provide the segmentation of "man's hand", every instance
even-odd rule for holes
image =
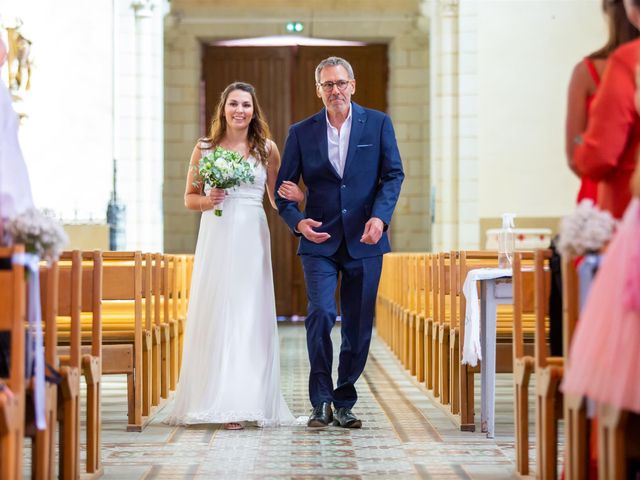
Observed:
[[[360,240],[363,243],[371,245],[375,245],[380,239],[383,233],[384,223],[380,219],[376,217],[371,217],[365,225],[364,232]]]
[[[297,224],[296,229],[307,239],[312,242],[317,244],[322,243],[329,239],[330,235],[325,232],[316,232],[312,229],[322,226],[322,222],[316,221],[310,218],[307,218],[302,220]]]

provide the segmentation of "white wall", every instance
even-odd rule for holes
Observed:
[[[604,44],[606,39],[606,25],[600,9],[601,0],[481,0],[478,4],[478,145],[480,166],[479,203],[479,217],[497,217],[507,210],[528,217],[556,217],[570,212],[574,206],[579,183],[567,168],[564,153],[564,127],[566,91],[573,66],[586,55]]]
[[[106,221],[106,212],[112,188],[113,158],[118,160],[117,188],[120,199],[126,206],[125,227],[126,249],[163,250],[162,215],[163,143],[163,22],[166,6],[165,0],[118,0],[47,2],[40,0],[5,0],[0,11],[3,27],[13,26],[15,17],[22,20],[22,34],[32,42],[33,68],[31,90],[24,94],[25,104],[20,109],[29,114],[20,131],[20,140],[29,172],[36,206],[53,210],[66,221]]]
[[[63,3],[38,0],[4,0],[1,12],[4,25],[11,27],[15,16],[23,20],[22,32],[32,43],[33,66],[31,89],[25,96],[25,109],[28,116],[20,130],[20,141],[29,172],[36,206],[50,208],[67,219],[73,219],[76,214],[81,218],[104,219],[111,186],[111,81],[111,1],[87,2],[83,0],[67,0]],[[6,65],[2,75],[6,81]]]

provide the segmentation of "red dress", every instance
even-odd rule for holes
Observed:
[[[577,199],[577,203],[579,203],[584,199],[591,199],[595,203],[597,203],[597,199],[598,183],[590,178],[583,175],[581,178],[581,184]],[[587,57],[583,61],[591,76],[595,84],[596,88],[599,86],[600,80],[599,74],[592,60]],[[586,103],[587,115],[589,114],[595,94],[587,96]]]
[[[635,107],[635,72],[640,50],[640,39],[623,44],[609,58],[596,96],[590,109],[587,129],[583,137],[583,143],[577,146],[574,153],[574,159],[577,170],[584,176],[598,182],[598,204],[601,209],[609,211],[615,218],[621,218],[631,199],[630,180],[636,165],[636,157],[640,136],[640,118]]]

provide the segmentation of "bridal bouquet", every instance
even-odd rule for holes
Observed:
[[[35,208],[29,208],[8,221],[5,226],[9,244],[24,244],[26,252],[36,254],[41,258],[50,262],[58,259],[63,249],[69,240],[61,225],[55,219],[50,211],[41,211]]]
[[[241,154],[235,151],[225,149],[218,146],[215,150],[202,156],[197,167],[197,180],[194,182],[194,186],[199,186],[202,181],[205,187],[226,189],[236,187],[243,183],[253,183],[255,179],[253,167],[249,162],[245,160]],[[222,211],[220,203],[216,208],[214,212],[216,216],[222,216]]]
[[[560,238],[558,244],[558,249],[561,255],[579,256],[588,253],[598,252],[611,238],[615,230],[616,224],[616,220],[611,216],[609,212],[600,210],[589,198],[581,201],[574,212],[567,216],[563,217],[560,227]]]

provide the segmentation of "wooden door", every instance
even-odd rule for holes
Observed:
[[[218,103],[220,94],[229,83],[240,81],[251,83],[256,89],[259,100],[272,132],[273,139],[282,151],[289,125],[318,112],[324,106],[316,94],[314,75],[315,68],[322,59],[332,55],[340,56],[349,60],[354,69],[357,83],[353,100],[364,106],[387,111],[387,80],[388,74],[386,45],[369,45],[358,47],[291,46],[281,47],[228,47],[208,45],[203,47],[204,104],[202,108],[202,135],[207,134],[212,115]],[[296,254],[298,240],[265,200],[265,208],[271,234],[271,244],[277,314],[283,316],[306,315],[306,294],[302,269]]]

